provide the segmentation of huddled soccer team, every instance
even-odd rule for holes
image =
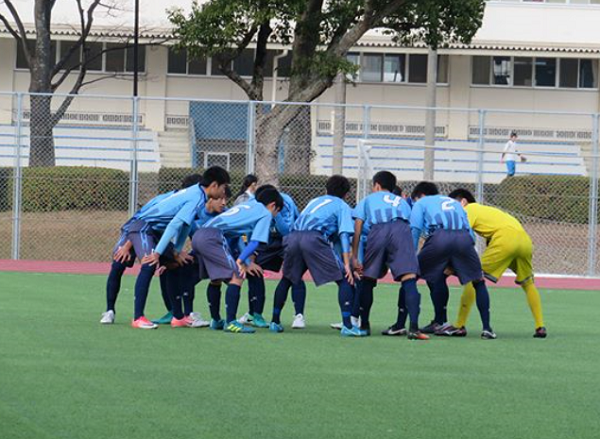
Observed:
[[[408,197],[403,196],[392,173],[380,170],[373,178],[372,192],[353,209],[344,201],[351,189],[348,179],[338,174],[329,178],[324,189],[325,194],[310,201],[301,213],[291,197],[271,185],[259,186],[255,176],[247,176],[233,206],[226,208],[231,195],[229,173],[220,167],[210,167],[202,175],[194,174],[185,178],[180,189],[153,198],[122,226],[120,238],[113,252],[113,261],[107,283],[107,310],[102,315],[101,324],[112,324],[115,320],[115,305],[124,272],[139,258],[141,268],[135,284],[133,328],[153,329],[162,323],[177,327],[204,327],[234,333],[254,333],[256,328],[266,328],[275,333],[283,332],[281,313],[291,289],[295,312],[292,329],[305,328],[304,309],[307,290],[303,278],[307,271],[317,286],[336,282],[342,323],[333,325],[346,337],[363,337],[371,334],[370,315],[376,283],[390,272],[394,281],[399,283],[397,320],[382,335],[406,337],[413,340],[427,340],[430,334],[442,336],[466,336],[466,323],[472,304],[476,303],[482,323],[482,339],[493,339],[497,337],[490,324],[490,300],[485,278],[495,283],[508,267],[517,274],[516,281],[524,290],[535,321],[535,338],[546,338],[540,296],[533,279],[531,240],[517,219],[498,209],[478,204],[469,190],[459,189],[446,196],[440,195],[435,183],[420,182]],[[154,322],[147,319],[144,310],[151,282],[158,270],[167,315]],[[457,323],[450,325],[447,315],[449,292],[447,281],[448,276],[456,276],[464,287]],[[417,288],[417,279],[426,281],[434,308],[434,319],[424,327],[419,326],[421,296]],[[275,289],[271,322],[267,323],[263,315],[266,301],[264,270],[283,273]],[[209,280],[206,293],[211,317],[210,323],[194,311],[195,286],[204,279]],[[248,283],[248,312],[237,318],[243,281]],[[475,248],[475,232],[487,240],[487,247],[480,260]],[[221,313],[222,283],[226,283],[224,319]],[[192,252],[183,251],[188,238],[191,242]]]

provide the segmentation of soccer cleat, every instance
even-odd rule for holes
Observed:
[[[356,326],[352,326],[352,328],[348,328],[344,325],[341,330],[341,336],[344,337],[363,337],[367,336],[366,332],[362,330]]]
[[[245,333],[249,334],[255,332],[255,329],[250,327],[245,326],[237,320],[235,320],[226,324],[225,331],[225,332],[236,333]]]
[[[444,335],[450,336],[453,337],[465,337],[467,336],[467,332],[466,327],[456,328],[458,327],[450,326],[451,327],[447,328]]]
[[[255,313],[252,318],[252,325],[257,328],[269,328],[269,325],[261,314]]]
[[[199,313],[191,313],[189,317],[190,324],[188,325],[192,328],[204,328],[209,326],[211,322],[202,319]]]
[[[142,329],[155,329],[159,326],[149,321],[144,315],[136,320],[132,321],[132,326],[133,328]]]
[[[360,328],[362,326],[361,323],[361,319],[362,318],[358,317],[351,316],[351,324]]]
[[[291,324],[292,329],[304,329],[306,326],[305,319],[303,315],[304,314],[296,314],[294,318],[292,325]]]
[[[100,321],[101,324],[113,324],[115,320],[115,313],[113,310],[109,310],[109,311],[102,313],[102,317]]]
[[[281,324],[273,322],[271,322],[269,328],[270,332],[279,333],[280,333],[284,332],[284,328]]]
[[[481,333],[481,338],[487,340],[492,340],[497,338],[497,335],[491,329],[489,330],[483,330],[482,335]]]
[[[159,325],[165,325],[170,324],[172,319],[173,319],[173,315],[170,311],[165,314],[165,315],[158,319],[152,321],[152,323]]]
[[[223,319],[219,320],[216,320],[212,319],[209,326],[211,330],[223,330],[225,325],[225,323]]]
[[[249,313],[245,313],[242,317],[240,317],[237,321],[242,324],[249,324],[251,323],[253,319],[251,315]]]
[[[410,340],[429,340],[430,338],[429,336],[420,331],[412,332],[409,331],[407,334],[407,338]]]
[[[420,329],[420,332],[426,334],[435,334],[435,333],[442,325],[439,324],[434,321],[430,321],[432,322],[428,325]]]
[[[340,330],[345,326],[341,323],[331,323],[330,325],[331,329],[338,330]]]
[[[538,329],[537,327],[533,336],[535,338],[546,338],[547,336],[547,331],[545,327],[539,327]]]
[[[171,327],[173,328],[177,328],[190,327],[192,322],[188,317],[183,317],[182,319],[178,319],[174,317],[173,317],[170,323]]]
[[[364,333],[364,336],[371,336],[371,331],[370,324],[365,326],[366,325],[359,326],[360,330]]]
[[[406,328],[402,327],[398,327],[394,324],[387,329],[383,331],[382,330],[382,335],[385,336],[406,336],[408,332]]]
[[[437,336],[451,336],[450,331],[454,329],[456,329],[449,323],[443,323],[445,324],[439,326],[437,330],[433,333]]]

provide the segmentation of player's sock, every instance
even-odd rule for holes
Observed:
[[[120,262],[114,260],[111,265],[111,269],[108,276],[106,289],[107,311],[114,311],[117,298],[120,290],[122,277],[126,268],[126,266]]]
[[[544,327],[541,299],[539,292],[534,284],[533,280],[529,280],[524,284],[522,286],[526,294],[527,300],[533,316],[535,321],[535,328]]]
[[[206,291],[210,314],[212,319],[216,321],[220,321],[221,319],[220,311],[221,293],[221,285],[214,285],[213,283],[209,283]]]
[[[449,290],[445,278],[444,279],[436,282],[427,282],[431,295],[431,299],[433,303],[434,309],[435,314],[434,319],[435,322],[441,325],[447,322],[447,307],[449,296]]]
[[[170,297],[167,286],[167,279],[166,272],[159,276],[160,290],[161,288],[161,294],[163,301],[165,307],[167,311],[171,312],[172,310],[172,306]]]
[[[241,287],[239,285],[229,284],[226,291],[226,310],[227,324],[236,320],[237,311],[239,304]]]
[[[454,326],[458,328],[465,327],[467,322],[470,311],[475,301],[476,294],[475,289],[471,283],[464,286],[464,290],[461,296],[460,302],[460,306],[459,310],[458,319]]]
[[[357,320],[360,316],[360,300],[362,292],[362,280],[356,280],[354,288],[355,288],[355,292],[354,297],[352,308],[352,317],[357,318]]]
[[[484,281],[472,282],[476,292],[476,302],[481,318],[482,322],[483,330],[491,331],[490,320],[490,302],[489,293],[486,286]]]
[[[184,316],[182,304],[182,289],[180,272],[180,268],[171,270],[167,270],[164,274],[166,278],[166,287],[169,295],[172,308],[172,313],[175,319],[182,319]]]
[[[302,280],[297,284],[293,284],[291,287],[292,300],[294,305],[296,315],[300,314],[304,314],[306,298],[306,283]]]
[[[404,288],[405,296],[406,308],[410,317],[410,330],[414,332],[418,331],[419,328],[418,323],[418,319],[420,312],[420,295],[418,291],[417,286],[416,279],[410,279],[402,282],[402,288]]]
[[[360,296],[360,309],[361,325],[368,328],[370,317],[370,313],[373,302],[373,290],[376,284],[374,280],[370,279],[363,279],[361,291]]]
[[[266,298],[264,278],[256,276],[248,276],[247,279],[248,280],[249,296],[251,299],[251,308],[250,310],[252,314],[257,313],[262,315],[264,311],[264,307]]]
[[[396,324],[395,323],[396,328],[404,328],[406,324],[406,320],[408,316],[406,305],[406,291],[403,282],[399,290],[398,307],[398,312]],[[419,301],[420,304],[420,298]]]
[[[135,287],[134,310],[134,320],[136,320],[144,315],[144,311],[151,282],[155,271],[155,267],[144,263],[136,280]]]
[[[182,295],[183,309],[184,315],[188,316],[194,312],[193,304],[195,297],[195,286],[197,282],[197,276],[194,276],[198,269],[194,264],[188,264],[180,267],[180,278]]]
[[[338,293],[338,299],[342,317],[343,324],[346,328],[350,329],[352,328],[351,319],[351,314],[354,292],[354,288],[350,285],[346,279],[341,279],[343,280],[337,282],[339,290]]]
[[[284,277],[283,277],[278,284],[275,290],[273,307],[272,322],[279,324],[281,323],[280,319],[280,315],[283,308],[287,299],[288,291],[291,286],[293,290],[293,287],[291,281]]]

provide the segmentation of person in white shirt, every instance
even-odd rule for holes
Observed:
[[[506,144],[503,151],[501,158],[501,162],[505,162],[507,167],[507,176],[510,177],[514,176],[516,171],[516,161],[517,155],[521,161],[524,161],[524,158],[521,153],[518,152],[516,143],[517,139],[517,133],[513,131],[510,136],[510,140]]]

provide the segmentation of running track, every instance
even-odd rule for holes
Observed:
[[[110,269],[110,263],[86,262],[37,261],[27,260],[0,260],[0,271],[36,273],[86,274],[107,275]],[[560,277],[540,275],[536,277],[536,285],[541,288],[560,289],[600,290],[600,279],[596,278],[574,277]],[[496,286],[503,287],[515,287],[514,280],[514,276],[505,275]],[[268,279],[278,279],[280,275],[266,271],[265,276]],[[135,267],[125,272],[132,275],[138,273],[139,265]],[[450,278],[450,284],[455,285],[458,283],[456,278]],[[391,278],[387,277],[382,281],[387,282],[391,282]]]

